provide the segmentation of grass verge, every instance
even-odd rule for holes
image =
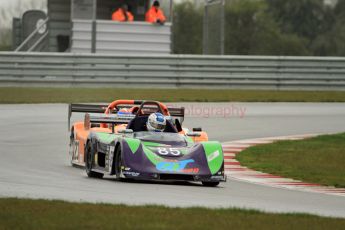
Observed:
[[[345,92],[309,91],[276,91],[254,90],[226,90],[170,89],[134,89],[112,88],[26,88],[16,88],[6,87],[0,89],[0,103],[4,104],[23,103],[65,103],[88,102],[107,102],[116,99],[139,99],[156,100],[168,102],[226,102],[230,101],[247,102],[345,102]]]
[[[309,139],[294,141],[280,141],[272,144],[262,145],[251,147],[236,155],[236,157],[241,163],[243,165],[253,169],[286,177],[300,180],[308,182],[345,188],[345,133],[340,134],[330,135],[324,135]]]
[[[89,204],[71,203],[59,201],[32,200],[22,199],[3,199],[0,199],[0,228],[3,229],[175,229],[271,229],[341,229],[345,224],[345,219],[330,218],[301,214],[272,214],[249,210],[231,209],[219,209],[213,210],[202,208],[170,208],[159,206],[134,206],[98,204]]]

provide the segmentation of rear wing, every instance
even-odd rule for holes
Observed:
[[[70,129],[70,125],[72,113],[91,113],[95,114],[100,113],[100,114],[105,113],[106,110],[108,106],[108,104],[69,104],[68,109],[68,129]],[[181,125],[182,125],[185,115],[185,108],[183,107],[175,107],[167,106],[168,110],[170,114],[170,117],[176,121],[176,118]],[[98,118],[96,116],[92,116],[89,118],[93,117],[95,119],[91,119],[91,122],[96,123],[110,123],[109,121],[113,119],[117,120],[109,114],[108,116],[101,116]],[[119,105],[118,107],[119,109],[126,108],[131,108],[136,105],[141,105],[143,101],[134,101],[134,104],[124,105]],[[128,117],[126,116],[121,116],[121,118],[134,119],[133,115],[129,115]],[[97,122],[101,120],[101,118],[100,117],[107,119],[103,122]],[[118,111],[116,109],[111,113],[116,115]]]
[[[118,124],[126,124],[130,122],[135,116],[136,115],[129,114],[124,116],[122,115],[120,116],[116,114],[98,114],[96,115],[90,115],[90,122],[93,123],[97,123]]]
[[[112,132],[114,133],[114,129],[115,125],[122,124],[128,124],[135,116],[134,114],[122,115],[120,116],[116,114],[96,114],[92,115],[89,115],[90,123],[91,124],[110,124]]]

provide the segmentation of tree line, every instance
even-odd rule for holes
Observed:
[[[224,46],[225,54],[230,55],[283,55],[306,56],[345,56],[345,0],[340,0],[333,6],[329,5],[325,5],[323,0],[226,0],[225,10],[225,42]],[[173,40],[173,52],[177,54],[202,54],[203,27],[203,20],[204,8],[201,6],[197,6],[188,1],[175,4],[174,13]]]

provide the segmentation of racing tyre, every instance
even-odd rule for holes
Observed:
[[[117,179],[121,179],[122,169],[123,164],[122,163],[122,159],[121,148],[119,145],[118,148],[116,150],[115,156],[115,160],[113,161],[115,172],[115,174]]]
[[[88,177],[97,178],[103,178],[103,176],[104,174],[92,171],[93,160],[94,156],[94,148],[93,150],[92,145],[89,141],[87,145],[87,147],[85,153],[86,154],[85,165],[86,172],[88,176]]]
[[[219,182],[212,182],[204,181],[201,183],[205,186],[210,187],[215,187],[219,185]]]

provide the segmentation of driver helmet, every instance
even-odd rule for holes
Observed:
[[[148,118],[148,120],[146,124],[147,126],[148,131],[151,131],[160,132],[164,131],[166,124],[166,119],[164,115],[158,112],[154,113],[152,113]]]
[[[122,115],[123,116],[131,114],[130,110],[126,108],[123,108],[121,109],[116,113],[121,116]]]

